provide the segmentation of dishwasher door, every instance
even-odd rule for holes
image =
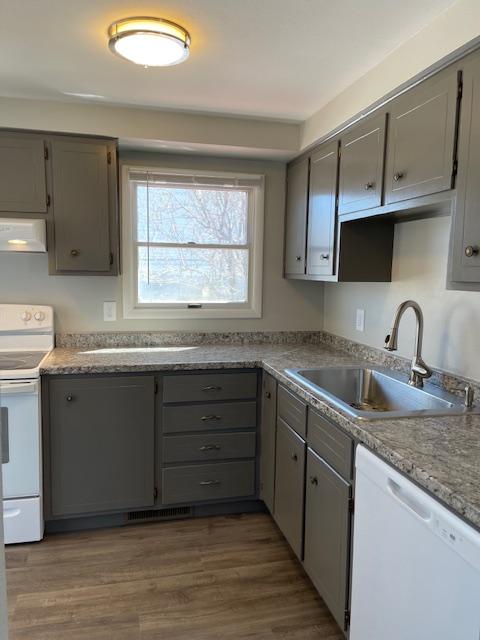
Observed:
[[[460,520],[433,498],[364,447],[358,446],[356,457],[356,475],[350,640],[480,640],[480,533]]]

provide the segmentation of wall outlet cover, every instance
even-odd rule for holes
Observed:
[[[103,317],[104,321],[116,321],[116,302],[114,301],[105,301],[103,304]]]
[[[357,309],[356,312],[356,330],[360,332],[363,332],[365,327],[365,311],[362,309]]]

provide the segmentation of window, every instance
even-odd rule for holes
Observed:
[[[263,177],[222,173],[187,173],[171,170],[125,166],[123,170],[123,251],[124,273],[124,318],[180,318],[261,317],[262,250],[263,240]]]

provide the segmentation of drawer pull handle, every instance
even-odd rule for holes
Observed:
[[[311,476],[310,479],[310,483],[313,485],[318,485],[318,478],[314,476]]]
[[[223,387],[214,385],[210,385],[203,388],[202,391],[206,392],[217,391],[221,391]]]
[[[291,455],[291,459],[296,462],[297,460],[298,462],[298,457],[296,453],[292,453]]]
[[[221,416],[212,414],[210,415],[206,415],[201,417],[200,419],[203,421],[216,421],[221,420]]]
[[[328,253],[325,253],[321,254],[320,258],[323,260],[328,260],[330,256],[329,255]]]
[[[210,486],[219,485],[221,481],[217,480],[207,480],[205,481],[200,481],[199,485],[200,484],[202,486]]]
[[[199,450],[203,452],[208,451],[216,450],[217,451],[221,449],[221,445],[217,444],[212,444],[210,445],[204,445],[199,448]]]

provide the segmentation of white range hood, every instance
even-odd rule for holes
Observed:
[[[0,252],[46,252],[46,229],[45,220],[41,219],[30,219],[0,218]]]

